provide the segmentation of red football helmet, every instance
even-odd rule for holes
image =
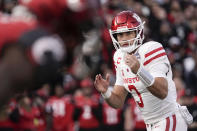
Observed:
[[[143,41],[144,37],[144,33],[143,28],[144,30],[144,23],[146,22],[142,22],[141,18],[135,13],[131,11],[122,11],[116,15],[112,21],[111,29],[109,30],[111,38],[112,38],[113,44],[116,50],[119,49],[120,49],[125,52],[127,52],[129,53],[133,51],[141,45]],[[135,31],[136,35],[136,37],[132,39],[124,41],[117,41],[117,34],[120,33],[126,32],[130,32],[131,31]],[[125,43],[125,42],[129,43],[129,45],[125,47],[126,46],[122,47],[120,45],[120,43]],[[133,41],[133,43],[130,42]]]

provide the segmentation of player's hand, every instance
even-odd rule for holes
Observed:
[[[98,92],[103,93],[105,93],[107,90],[109,86],[109,79],[110,75],[108,74],[106,75],[106,79],[103,79],[101,75],[99,74],[100,75],[96,75],[94,83],[94,85]]]
[[[132,72],[136,74],[140,66],[140,64],[138,60],[134,54],[127,54],[129,53],[125,54],[124,61],[125,59],[125,64],[129,66],[132,71]]]

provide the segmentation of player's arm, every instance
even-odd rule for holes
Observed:
[[[162,77],[157,77],[153,79],[155,79],[155,80],[152,86],[146,88],[153,94],[153,95],[161,99],[167,98],[166,97],[168,93],[168,84],[166,79]]]
[[[168,64],[164,62],[161,61],[156,64],[156,63],[150,67],[149,71],[150,73],[154,78],[155,79],[153,84],[152,85],[152,86],[146,88],[151,92],[151,93],[161,99],[163,99],[167,96],[168,92],[168,83],[166,77],[167,79],[167,75],[169,72],[169,68],[170,68]]]
[[[103,79],[101,75],[100,74],[96,76],[94,84],[96,89],[100,92],[105,99],[108,104],[114,108],[121,108],[124,104],[125,99],[128,93],[123,86],[115,85],[113,88],[113,90],[111,90],[107,87],[109,87],[109,74],[107,74],[106,79]]]
[[[125,57],[125,61],[126,63],[131,69],[139,78],[145,85],[150,92],[155,96],[161,99],[163,99],[167,96],[168,92],[168,83],[165,77],[166,77],[165,73],[166,73],[170,70],[167,68],[169,68],[165,63],[161,63],[155,64],[155,65],[151,67],[150,71],[147,71],[142,64],[141,66],[138,60],[135,55],[131,54],[127,54]],[[155,75],[152,75],[153,74]]]
[[[114,108],[122,108],[124,104],[126,97],[128,93],[123,86],[121,86],[115,85],[113,91],[111,93],[111,97],[107,98],[106,97],[106,102],[111,106]]]

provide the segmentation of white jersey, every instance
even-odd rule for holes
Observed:
[[[125,52],[122,52],[120,49],[115,52],[114,57],[114,61],[116,68],[116,81],[115,85],[117,85],[124,86],[127,91],[131,93],[135,100],[139,108],[142,113],[142,115],[146,124],[151,124],[166,118],[176,112],[178,109],[176,101],[176,90],[175,85],[172,79],[172,73],[170,64],[166,54],[165,51],[160,43],[153,41],[149,41],[151,42],[147,42],[140,46],[136,53],[135,53],[141,65],[154,77],[164,77],[168,82],[168,94],[166,98],[162,100],[151,94],[140,79],[133,73],[129,67],[125,64],[124,59]]]

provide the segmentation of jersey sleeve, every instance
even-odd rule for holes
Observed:
[[[121,75],[121,71],[119,65],[120,67],[120,63],[119,63],[122,58],[123,57],[118,57],[120,56],[120,52],[118,51],[116,51],[113,58],[114,63],[116,71],[116,80],[115,85],[125,86],[124,85],[123,79]]]
[[[165,63],[158,63],[160,64],[156,64],[151,67],[149,71],[153,77],[162,77],[166,78],[167,77],[167,73],[169,72],[170,67]]]
[[[163,47],[160,43],[151,41],[151,42],[146,43],[146,44],[144,48],[145,49],[143,56],[144,54],[144,59],[142,63],[145,68],[155,77],[163,77],[165,78],[167,73],[168,73],[170,68],[170,64],[166,53]]]

